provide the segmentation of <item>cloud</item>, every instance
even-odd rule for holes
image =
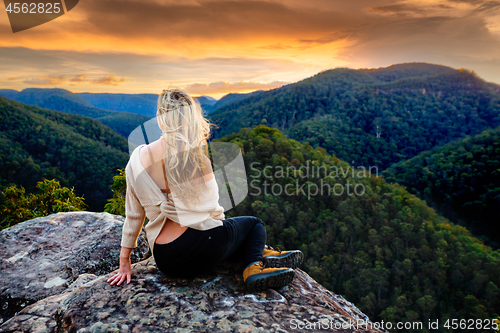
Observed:
[[[498,1],[487,1],[482,3],[474,10],[477,12],[489,12],[494,11],[500,9],[500,2]]]
[[[308,40],[322,39],[323,34],[327,36],[349,25],[362,23],[360,17],[354,13],[337,12],[333,6],[325,6],[321,9],[299,5],[289,5],[276,1],[249,1],[201,0],[194,3],[188,2],[103,0],[88,0],[79,2],[78,9],[50,23],[30,30],[20,38],[16,38],[6,29],[0,28],[0,46],[22,46],[39,49],[52,49],[109,52],[114,49],[124,52],[147,54],[160,53],[192,58],[220,56],[220,50],[226,50],[225,55],[230,57],[243,55],[238,50],[245,52],[247,56],[262,46],[282,43],[299,51],[301,42],[310,47]]]
[[[404,3],[396,3],[398,4],[384,5],[386,6],[369,7],[365,9],[379,14],[391,14],[404,16],[412,14],[423,14],[427,12],[424,8],[420,8],[416,6],[412,6]]]
[[[370,15],[362,26],[352,28],[351,33],[356,36],[356,42],[349,50],[350,54],[355,54],[359,58],[364,51],[373,54],[388,54],[387,59],[405,55],[407,61],[414,61],[422,53],[456,56],[466,55],[483,59],[494,56],[500,46],[499,40],[491,34],[486,26],[488,15],[494,15],[493,8],[488,12],[477,13],[476,9],[488,4],[492,8],[490,1],[457,1],[439,0],[432,3],[413,0],[400,0],[386,6],[368,7],[364,10]],[[415,58],[409,58],[408,54],[413,54]]]
[[[260,46],[257,48],[263,49],[276,50],[295,49],[301,49],[304,47],[297,47],[281,44],[283,43],[276,43],[276,44]]]
[[[330,33],[325,36],[319,38],[305,39],[298,39],[299,43],[307,45],[308,48],[309,47],[316,45],[323,45],[350,38],[352,35],[346,31],[335,31],[337,32]]]
[[[252,82],[246,82],[242,81],[238,82],[230,82],[218,81],[220,82],[204,83],[197,83],[191,84],[186,86],[185,89],[188,93],[197,95],[218,94],[237,92],[242,92],[258,90],[267,90],[276,88],[292,82],[275,81],[270,83]]]
[[[31,85],[52,85],[52,86],[64,84],[76,85],[81,84],[104,85],[118,85],[128,80],[125,78],[121,78],[110,75],[106,75],[101,77],[93,78],[89,78],[84,74],[81,74],[70,77],[63,75],[56,75],[40,76],[24,80],[23,83]]]
[[[23,84],[24,83],[32,85],[58,85],[68,80],[64,76],[60,75],[56,76],[57,75],[51,75],[53,76],[49,76],[32,78],[23,81]]]
[[[4,77],[13,76],[23,79],[15,84],[4,84],[1,88],[25,89],[29,84],[23,84],[22,80],[29,80],[33,78],[63,75],[67,80],[60,87],[74,91],[101,91],[105,87],[106,91],[136,93],[157,93],[170,84],[182,87],[197,82],[225,81],[230,82],[248,81],[257,82],[272,82],[278,77],[288,78],[287,82],[296,81],[315,74],[323,68],[319,65],[315,68],[309,68],[296,61],[285,59],[278,59],[242,57],[211,57],[195,59],[180,57],[166,57],[162,55],[144,55],[129,53],[101,52],[97,53],[87,52],[42,50],[14,47],[0,47],[0,71]],[[117,85],[90,85],[90,81],[95,80],[105,82],[105,76],[112,72],[116,77],[129,79]],[[100,90],[91,87],[102,87]]]
[[[88,25],[93,28],[97,28],[108,35],[117,35],[129,38],[139,35],[141,37],[150,36],[164,40],[177,39],[182,36],[195,40],[199,38],[209,38],[213,40],[235,40],[250,39],[264,35],[271,36],[302,36],[307,35],[309,31],[326,31],[339,27],[348,20],[347,16],[332,10],[320,10],[309,8],[292,7],[276,1],[229,1],[221,0],[199,1],[195,3],[107,0],[82,2],[82,7],[86,12]]]
[[[500,82],[500,68],[496,62],[500,48],[500,1],[496,0],[309,0],[266,0],[244,1],[204,0],[171,1],[167,0],[87,0],[80,2],[77,8],[61,18],[14,36],[6,24],[0,22],[0,71],[4,77],[18,77],[12,82],[3,81],[5,87],[25,88],[28,83],[47,84],[57,81],[57,76],[64,75],[66,81],[59,84],[113,92],[157,92],[171,84],[188,87],[199,92],[247,89],[241,82],[254,83],[277,81],[295,82],[325,69],[337,67],[379,67],[403,62],[422,61],[472,69],[488,80]]]
[[[111,85],[118,85],[128,80],[124,78],[118,78],[114,76],[110,75],[106,75],[106,76],[101,77],[90,81],[91,84]]]
[[[383,15],[393,15],[419,17],[464,17],[468,15],[480,13],[488,15],[490,13],[495,11],[500,8],[500,2],[496,0],[438,0],[431,3],[417,0],[398,0],[389,5],[366,7],[367,11]]]
[[[86,82],[86,75],[84,74],[79,74],[81,75],[76,75],[70,79],[70,83],[71,81],[73,84]]]

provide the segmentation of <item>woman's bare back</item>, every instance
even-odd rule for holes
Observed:
[[[140,150],[139,158],[141,163],[151,178],[160,189],[164,191],[169,192],[168,182],[165,179],[162,168],[161,160],[165,158],[165,141],[162,138],[147,145]],[[169,243],[178,238],[188,227],[183,226],[169,219],[167,219],[155,241],[156,243],[161,244]],[[210,164],[208,162],[203,173],[206,183],[214,177]]]

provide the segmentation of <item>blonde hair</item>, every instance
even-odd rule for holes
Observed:
[[[202,176],[206,165],[208,154],[207,142],[212,124],[203,116],[200,104],[184,91],[178,88],[164,89],[158,98],[157,111],[158,123],[163,132],[162,136],[166,143],[165,169],[170,190],[189,208],[192,201],[199,203],[199,191],[208,189],[205,181],[200,182],[192,181]]]

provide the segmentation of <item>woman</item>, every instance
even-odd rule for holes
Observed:
[[[294,276],[294,269],[300,265],[303,256],[301,251],[278,251],[266,246],[266,231],[263,223],[258,217],[244,216],[225,219],[224,210],[219,204],[218,188],[208,156],[207,143],[211,124],[203,117],[200,105],[186,93],[178,88],[162,91],[158,100],[157,120],[162,133],[161,138],[148,145],[140,145],[134,150],[126,167],[127,190],[126,195],[126,219],[123,227],[119,271],[107,282],[119,285],[126,279],[128,284],[131,278],[130,252],[137,246],[137,240],[146,216],[149,221],[145,227],[149,245],[159,270],[168,275],[191,277],[221,262],[232,255],[242,256],[245,266],[243,278],[250,292],[281,288],[291,282]]]

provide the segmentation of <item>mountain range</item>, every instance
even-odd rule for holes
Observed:
[[[351,69],[341,68],[324,71],[304,80],[275,89],[220,107],[209,116],[218,126],[214,137],[220,137],[237,131],[241,128],[262,124],[280,129],[287,136],[301,142],[309,142],[314,148],[319,146],[341,159],[354,165],[375,166],[381,171],[398,162],[415,156],[421,152],[446,143],[454,139],[477,134],[483,131],[500,125],[500,93],[497,89],[498,85],[486,82],[469,70],[458,70],[444,66],[422,63],[408,63],[377,69]]]
[[[27,104],[53,110],[86,116],[97,120],[126,138],[135,128],[156,115],[158,94],[130,94],[108,93],[73,93],[67,90],[56,88],[43,89],[39,88],[27,88],[20,91],[9,89],[0,89],[0,96]],[[221,106],[251,96],[259,94],[261,90],[247,94],[231,93],[217,100],[209,96],[194,97],[200,104],[205,114],[209,114]]]
[[[106,93],[75,93],[96,107],[109,110],[126,111],[151,117],[156,117],[158,94],[128,94]],[[209,96],[199,96],[195,98],[200,104],[205,114],[209,114],[222,106],[247,97],[256,95],[263,91],[255,91],[250,93],[230,93],[217,100]]]
[[[90,117],[99,121],[124,137],[128,137],[131,131],[151,118],[131,112],[120,112],[102,109],[94,106],[77,94],[72,93],[66,90],[56,88],[50,89],[28,88],[21,91],[6,89],[0,90],[0,96],[13,100],[42,108]]]

